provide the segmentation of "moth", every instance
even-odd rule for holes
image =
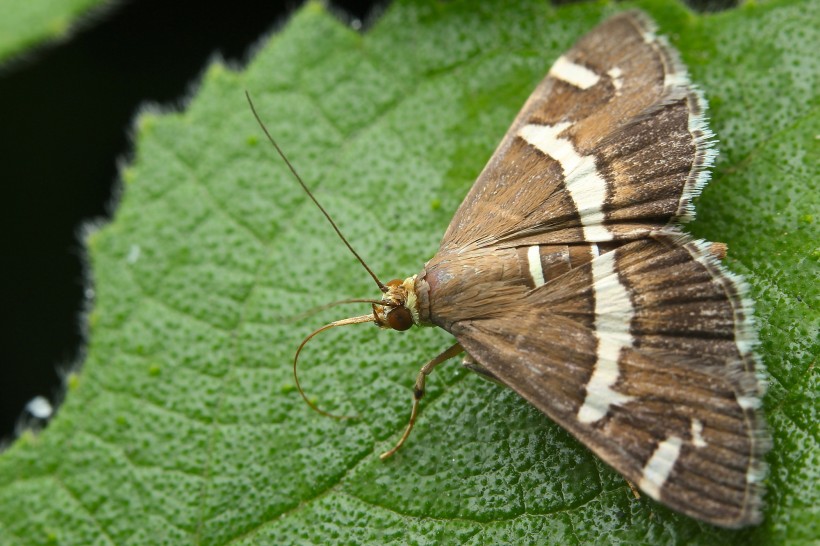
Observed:
[[[379,286],[382,299],[351,301],[371,303],[371,313],[330,323],[308,336],[295,353],[294,374],[300,393],[313,408],[327,415],[304,395],[296,375],[296,361],[307,340],[330,327],[367,322],[397,330],[436,325],[450,332],[457,342],[422,367],[416,379],[410,420],[400,440],[382,458],[390,457],[405,443],[416,420],[427,377],[438,364],[465,352],[464,366],[512,389],[560,425],[650,497],[685,515],[731,529],[760,522],[766,452],[771,444],[761,411],[762,382],[757,378],[756,335],[746,284],[720,264],[727,246],[693,239],[679,228],[694,216],[693,199],[703,190],[716,154],[704,113],[706,105],[676,53],[643,13],[632,11],[615,15],[580,39],[571,50],[560,56],[525,104],[453,218],[434,257],[415,275],[383,284],[358,255],[288,163],[298,180]]]

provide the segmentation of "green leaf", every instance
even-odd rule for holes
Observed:
[[[63,39],[93,8],[104,5],[104,0],[0,0],[0,58],[0,62],[5,62],[10,58],[45,42]]]
[[[416,430],[402,452],[384,464],[377,455],[395,442],[406,422],[417,367],[451,343],[443,331],[381,332],[364,324],[317,336],[303,354],[302,383],[322,408],[361,417],[344,423],[318,416],[295,393],[291,372],[294,348],[312,328],[361,309],[333,308],[298,323],[290,319],[309,308],[344,297],[377,297],[375,288],[261,137],[242,95],[250,90],[264,119],[310,186],[367,261],[385,279],[412,275],[433,254],[452,214],[526,97],[558,55],[605,16],[627,6],[597,3],[551,7],[542,3],[402,1],[396,2],[364,36],[346,28],[317,4],[308,4],[238,73],[214,64],[183,114],[143,114],[139,119],[134,163],[123,172],[124,193],[114,221],[88,236],[96,293],[88,355],[56,419],[41,434],[25,434],[0,457],[0,542],[7,544],[510,543],[644,542],[714,544],[807,543],[817,538],[818,476],[817,374],[818,332],[818,100],[819,2],[767,1],[710,16],[695,16],[677,4],[652,0],[636,4],[656,17],[712,103],[712,126],[722,142],[714,179],[700,200],[694,234],[730,244],[729,268],[746,275],[758,304],[762,353],[771,385],[764,404],[774,437],[765,522],[759,527],[729,532],[680,516],[647,499],[634,500],[624,481],[570,436],[510,391],[483,381],[454,364],[441,367],[431,379]]]

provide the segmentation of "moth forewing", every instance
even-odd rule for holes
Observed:
[[[745,283],[718,263],[726,252],[725,244],[694,241],[675,226],[694,217],[692,201],[705,184],[715,153],[704,113],[705,103],[673,50],[644,15],[634,11],[618,14],[594,29],[557,60],[525,104],[453,218],[436,255],[415,275],[383,285],[368,268],[384,295],[372,302],[373,316],[354,319],[401,331],[415,325],[436,325],[452,333],[458,342],[427,363],[417,375],[409,424],[388,457],[406,441],[416,419],[427,376],[439,363],[466,350],[466,367],[506,385],[556,421],[650,497],[684,514],[724,527],[739,527],[761,521],[763,458],[771,443],[760,409],[762,387],[756,376],[755,332]]]

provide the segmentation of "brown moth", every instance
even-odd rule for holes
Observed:
[[[720,265],[726,245],[694,240],[677,227],[694,216],[693,200],[706,183],[715,152],[704,114],[705,104],[675,52],[642,13],[619,13],[591,31],[557,61],[529,98],[453,218],[436,255],[415,275],[383,285],[345,241],[383,291],[381,300],[347,300],[370,302],[373,313],[331,323],[311,334],[298,349],[294,363],[306,341],[330,327],[366,322],[397,330],[436,325],[451,333],[457,342],[421,368],[418,374],[409,424],[400,439],[382,458],[390,457],[405,442],[415,422],[427,375],[441,362],[465,352],[464,366],[511,388],[567,430],[650,497],[686,515],[724,527],[739,527],[760,522],[766,452],[771,444],[760,409],[762,386],[756,375],[755,330],[745,283]]]

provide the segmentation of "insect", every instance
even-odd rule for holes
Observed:
[[[435,325],[450,332],[457,342],[423,366],[416,379],[409,422],[398,443],[381,457],[390,457],[405,443],[414,425],[429,373],[442,362],[465,352],[464,365],[483,376],[508,386],[568,431],[650,497],[686,515],[724,527],[739,527],[760,522],[766,452],[771,444],[760,408],[762,386],[756,375],[755,330],[745,283],[720,265],[727,246],[693,239],[678,227],[695,215],[692,201],[706,184],[716,152],[704,114],[705,103],[676,54],[645,15],[634,11],[617,14],[587,34],[557,60],[521,110],[453,218],[434,257],[415,275],[383,284],[350,245],[272,140],[296,177],[382,291],[381,299],[348,301],[371,303],[372,313],[333,322],[310,334],[295,352],[294,375],[301,394],[314,409],[329,416],[306,397],[295,374],[299,352],[313,336],[331,327],[368,322],[396,330]]]

